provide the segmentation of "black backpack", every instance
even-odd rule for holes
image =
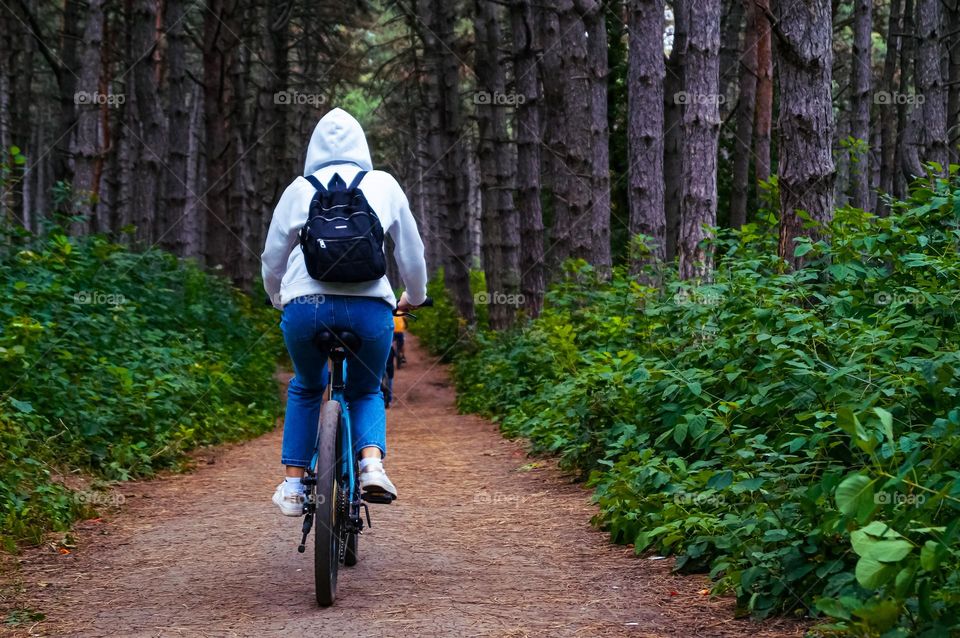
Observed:
[[[326,189],[312,174],[305,177],[318,190],[311,201],[307,223],[299,230],[299,241],[309,275],[318,281],[338,283],[351,283],[378,280],[386,273],[386,260],[383,249],[384,232],[379,219],[358,187],[367,171],[360,171],[348,187],[338,173],[333,175]]]

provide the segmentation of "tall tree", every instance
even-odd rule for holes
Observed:
[[[898,95],[891,94],[891,99],[896,98],[897,112],[897,136],[894,162],[896,169],[896,177],[894,181],[894,194],[899,197],[905,194],[907,181],[922,171],[916,144],[916,123],[910,115],[913,111],[908,102],[908,97],[916,98],[913,92],[914,63],[916,48],[916,40],[913,36],[915,29],[915,19],[914,0],[904,0],[902,27],[903,36],[900,49]]]
[[[471,234],[468,223],[465,144],[462,128],[462,112],[460,100],[459,60],[454,52],[457,47],[454,28],[457,18],[454,6],[441,0],[419,0],[417,4],[421,23],[425,26],[421,34],[423,40],[426,104],[430,116],[429,137],[429,152],[438,181],[437,199],[440,231],[438,239],[444,247],[443,261],[445,282],[460,316],[471,325],[475,320],[474,303],[469,284],[469,267],[471,256]]]
[[[851,110],[850,127],[850,136],[857,141],[857,146],[851,156],[851,186],[850,190],[851,204],[856,207],[866,209],[870,207],[870,155],[869,148],[871,141],[870,118],[872,67],[872,0],[855,0],[853,31],[853,51],[851,75],[852,93],[850,103]]]
[[[902,0],[891,0],[889,11],[886,38],[886,50],[881,80],[880,92],[875,95],[883,99],[876,99],[880,129],[880,172],[879,189],[881,193],[890,194],[894,191],[895,169],[895,157],[897,133],[897,110],[891,99],[896,93],[896,86],[895,82],[899,53],[901,45],[902,19]],[[887,205],[880,205],[877,211],[882,214],[888,212]]]
[[[716,225],[717,199],[717,158],[720,121],[719,100],[720,0],[690,0],[687,6],[688,32],[684,89],[685,106],[683,119],[684,147],[681,177],[681,222],[677,245],[681,278],[707,278],[712,266],[711,257],[704,245],[707,234],[706,225]]]
[[[948,89],[947,108],[947,117],[948,127],[947,134],[951,163],[960,163],[960,108],[960,0],[949,0],[947,4],[948,18],[948,34],[947,45],[949,58],[947,80]]]
[[[769,19],[770,14],[769,0],[755,0],[755,10],[754,15],[756,35],[757,76],[754,139],[754,172],[758,183],[768,179],[771,174],[771,150],[773,107],[773,66],[772,29]]]
[[[691,0],[672,0],[670,4],[673,20],[673,33],[672,48],[665,68],[664,91],[665,106],[664,117],[664,193],[666,228],[666,260],[672,260],[675,256],[680,224],[680,210],[682,175],[682,159],[684,152],[683,136],[684,132],[683,121],[684,102],[680,97],[684,90],[684,80],[687,45],[687,25],[688,21],[687,6]]]
[[[555,97],[557,104],[547,109],[546,140],[551,156],[553,219],[548,254],[553,265],[557,266],[569,258],[582,258],[602,266],[609,265],[609,217],[609,178],[602,173],[608,168],[599,166],[603,151],[599,148],[608,138],[605,107],[601,118],[599,99],[606,106],[605,98],[597,95],[601,75],[605,84],[605,60],[598,60],[597,47],[590,47],[588,29],[595,41],[602,37],[603,19],[600,2],[593,0],[567,0],[544,10],[544,78],[553,78],[544,85],[552,85],[552,92],[547,97],[548,105]],[[556,77],[547,72],[548,68],[556,70]]]
[[[137,238],[145,242],[153,242],[155,221],[159,207],[159,191],[163,162],[166,155],[166,136],[157,83],[158,74],[155,53],[157,42],[157,3],[153,0],[135,0],[132,29],[133,50],[141,52],[132,69],[136,94],[137,126],[136,131],[128,131],[139,140],[139,152],[134,207],[136,213]]]
[[[942,0],[917,0],[917,37],[918,45],[916,65],[916,84],[918,96],[923,95],[922,105],[918,103],[915,110],[920,124],[920,135],[918,141],[922,151],[922,161],[939,163],[945,175],[948,162],[946,112],[946,99],[941,66]]]
[[[666,258],[666,220],[664,204],[664,146],[663,142],[664,120],[664,88],[665,66],[663,50],[664,0],[630,0],[629,6],[628,131],[629,163],[629,229],[631,236],[641,232],[652,240],[653,256],[661,260]]]
[[[161,246],[182,256],[188,255],[186,247],[190,240],[189,234],[196,233],[197,225],[187,218],[188,184],[188,152],[190,144],[190,88],[186,55],[187,41],[185,32],[186,28],[187,10],[184,0],[167,0],[163,17],[166,43],[167,81],[165,88],[167,144],[161,203],[154,235]]]
[[[608,46],[606,4],[607,0],[577,0],[582,12],[587,34],[587,68],[590,75],[590,95],[591,111],[590,142],[591,149],[590,166],[590,198],[588,206],[589,224],[592,231],[592,244],[589,256],[590,262],[604,273],[608,273],[612,265],[612,257],[610,241],[611,209],[610,158],[608,86]]]
[[[242,32],[241,16],[242,12],[241,0],[211,0],[204,15],[203,70],[205,138],[207,155],[206,170],[207,185],[206,208],[206,262],[211,267],[222,267],[226,275],[238,281],[242,278],[243,251],[251,249],[243,245],[243,230],[239,216],[243,214],[242,204],[236,197],[237,192],[233,182],[236,177],[235,168],[239,157],[236,141],[233,137],[238,99],[231,77],[236,71],[240,46],[238,34]]]
[[[831,8],[829,0],[814,0],[802,3],[793,3],[786,0],[774,0],[772,24],[777,24],[780,98],[779,103],[779,163],[780,213],[779,254],[789,265],[798,266],[802,260],[795,257],[795,239],[803,235],[818,236],[817,230],[804,228],[801,210],[818,222],[826,222],[832,219],[834,167],[832,156],[833,113],[831,95],[832,69],[832,41]]]
[[[76,135],[72,136],[71,152],[74,162],[74,172],[73,187],[75,192],[81,195],[79,212],[87,218],[79,232],[84,232],[91,227],[96,228],[94,217],[97,212],[97,205],[100,195],[100,181],[103,149],[101,145],[101,107],[99,98],[101,69],[101,51],[103,43],[104,16],[102,0],[89,0],[82,39],[79,45],[79,57],[80,62],[77,99],[77,120]]]
[[[513,200],[514,157],[508,132],[506,102],[515,103],[516,99],[507,100],[505,68],[500,54],[501,44],[500,11],[498,6],[489,0],[475,0],[474,28],[476,37],[475,68],[477,79],[478,155],[481,175],[482,213],[483,263],[490,304],[488,315],[491,328],[501,329],[511,325],[516,309],[505,303],[498,302],[502,297],[516,295],[520,288],[519,246],[520,242],[519,218]]]
[[[749,175],[752,151],[753,132],[757,87],[757,48],[759,37],[754,0],[744,0],[746,19],[746,31],[740,63],[739,95],[736,116],[736,129],[734,141],[732,188],[730,203],[729,225],[733,228],[739,228],[746,223],[750,180]]]
[[[514,0],[511,5],[511,24],[514,80],[516,93],[524,98],[517,108],[516,123],[517,166],[515,203],[520,217],[521,292],[524,298],[524,308],[529,315],[535,317],[541,312],[545,287],[544,250],[543,238],[544,230],[540,197],[541,145],[540,141],[541,113],[540,79],[537,62],[537,53],[540,48],[537,10],[530,0]]]

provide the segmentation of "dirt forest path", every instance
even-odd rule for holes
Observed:
[[[609,544],[606,536],[588,525],[592,512],[588,492],[545,462],[531,463],[520,442],[505,441],[487,420],[457,414],[446,371],[412,342],[408,345],[410,363],[395,377],[398,400],[388,414],[388,466],[401,498],[391,506],[371,506],[373,525],[361,538],[359,565],[342,569],[336,606],[319,609],[313,597],[312,550],[301,556],[296,550],[300,521],[279,516],[269,499],[279,477],[280,429],[250,442],[206,451],[196,472],[120,486],[124,505],[96,520],[79,523],[74,551],[62,555],[47,547],[21,554],[19,604],[46,615],[43,621],[0,630],[0,634],[56,636],[486,636],[514,637],[535,636],[801,636],[803,628],[789,621],[761,624],[733,619],[733,600],[704,596],[705,578],[670,574],[670,561],[636,558],[630,549]]]

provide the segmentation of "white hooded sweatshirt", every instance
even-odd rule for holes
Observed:
[[[395,247],[394,254],[410,303],[417,305],[425,301],[427,276],[423,244],[406,197],[398,183],[389,173],[372,170],[372,163],[365,135],[358,121],[345,111],[336,108],[325,115],[318,123],[312,135],[306,155],[304,175],[313,175],[325,186],[336,172],[348,185],[360,170],[369,171],[359,186],[384,229],[393,239]],[[345,295],[381,298],[392,306],[396,306],[396,299],[387,277],[375,281],[354,283],[327,283],[313,279],[307,271],[298,241],[298,232],[307,220],[310,203],[315,193],[314,187],[303,177],[297,177],[284,191],[275,209],[262,254],[262,275],[265,289],[275,307],[280,308],[299,296],[319,294]]]

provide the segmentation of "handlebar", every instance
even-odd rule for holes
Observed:
[[[410,318],[416,320],[418,317],[411,312],[407,311],[402,311],[397,308],[394,308],[393,315],[399,317],[405,317]],[[419,304],[416,308],[432,307],[434,305],[434,301],[431,297],[426,297],[423,303]]]

